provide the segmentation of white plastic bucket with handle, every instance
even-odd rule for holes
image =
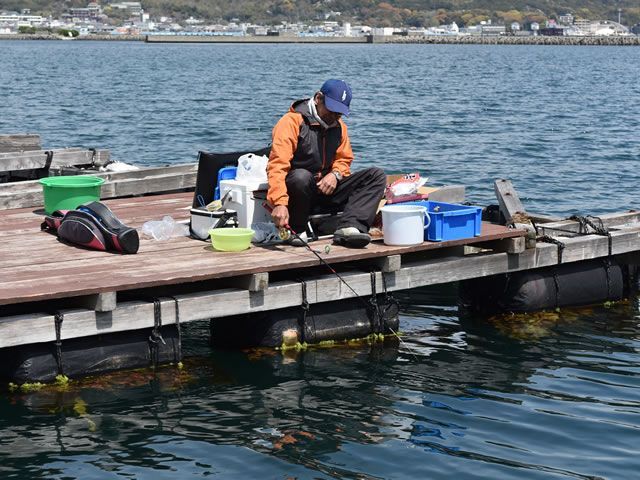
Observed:
[[[418,205],[386,205],[381,208],[384,238],[384,243],[388,245],[415,245],[423,242],[425,235],[424,231],[430,225],[430,219],[426,207]]]

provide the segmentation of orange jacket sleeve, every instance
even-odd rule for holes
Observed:
[[[346,176],[350,175],[350,166],[354,158],[354,157],[349,138],[346,124],[340,119],[339,122],[342,129],[342,139],[340,145],[338,146],[332,166],[332,171],[337,170],[342,176]]]
[[[283,205],[287,206],[289,198],[287,192],[285,179],[291,167],[291,163],[294,153],[297,148],[300,126],[303,120],[300,114],[293,112],[288,112],[278,121],[273,130],[272,135],[272,143],[269,160],[267,167],[268,187],[267,201],[274,206]]]

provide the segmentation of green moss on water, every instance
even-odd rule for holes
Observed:
[[[19,390],[23,393],[27,393],[34,392],[38,391],[45,387],[46,385],[40,382],[27,382],[19,386]]]
[[[368,343],[369,344],[379,342],[384,342],[386,336],[380,333],[378,334],[374,333],[364,337],[360,337],[342,340],[326,340],[315,343],[308,343],[306,342],[302,343],[298,342],[292,345],[285,345],[283,342],[280,347],[276,347],[276,350],[283,352],[288,351],[300,351],[315,347],[318,348],[328,348],[347,345],[356,345],[364,343]]]
[[[287,345],[283,342],[280,347],[276,347],[277,350],[284,351],[289,351],[293,350],[298,351],[305,350],[308,348],[308,344],[306,342],[302,343],[298,342],[292,345]]]

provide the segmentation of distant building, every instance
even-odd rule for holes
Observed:
[[[118,3],[111,3],[110,6],[112,9],[125,10],[129,11],[133,15],[140,15],[143,11],[142,6],[140,2],[120,2]]]
[[[539,30],[539,34],[543,36],[564,36],[565,33],[565,29],[556,27],[547,27]]]
[[[568,13],[566,14],[560,15],[558,18],[558,22],[562,25],[573,25],[574,21],[574,17],[572,14]]]
[[[14,13],[9,15],[0,15],[0,25],[3,25],[13,27],[19,27],[23,26],[30,27],[35,27],[40,26],[44,23],[45,19],[41,16],[31,15],[19,15]]]
[[[102,16],[102,9],[100,5],[95,2],[90,2],[87,7],[81,8],[70,8],[69,12],[71,17],[80,20],[96,20]]]
[[[481,32],[483,36],[497,36],[506,34],[506,29],[505,25],[495,25],[487,24],[481,26]]]
[[[390,36],[394,34],[395,29],[391,27],[386,27],[382,28],[373,28],[371,33],[375,36]]]
[[[521,30],[521,28],[520,23],[516,22],[512,22],[510,28],[512,32],[517,32]]]
[[[605,20],[607,21],[594,21],[579,19],[574,22],[572,34],[578,35],[599,36],[620,36],[629,35],[630,33],[628,28],[616,22]]]

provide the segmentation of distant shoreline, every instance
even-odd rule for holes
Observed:
[[[233,36],[195,35],[93,35],[74,38],[67,38],[56,35],[32,34],[1,34],[0,40],[49,40],[72,41],[140,41],[150,43],[213,43],[236,44],[469,44],[492,45],[554,45],[599,46],[640,46],[640,36],[623,37],[617,36],[604,37],[600,36],[561,37],[547,36],[399,36],[349,37],[308,37],[286,36],[247,36],[237,37]]]

